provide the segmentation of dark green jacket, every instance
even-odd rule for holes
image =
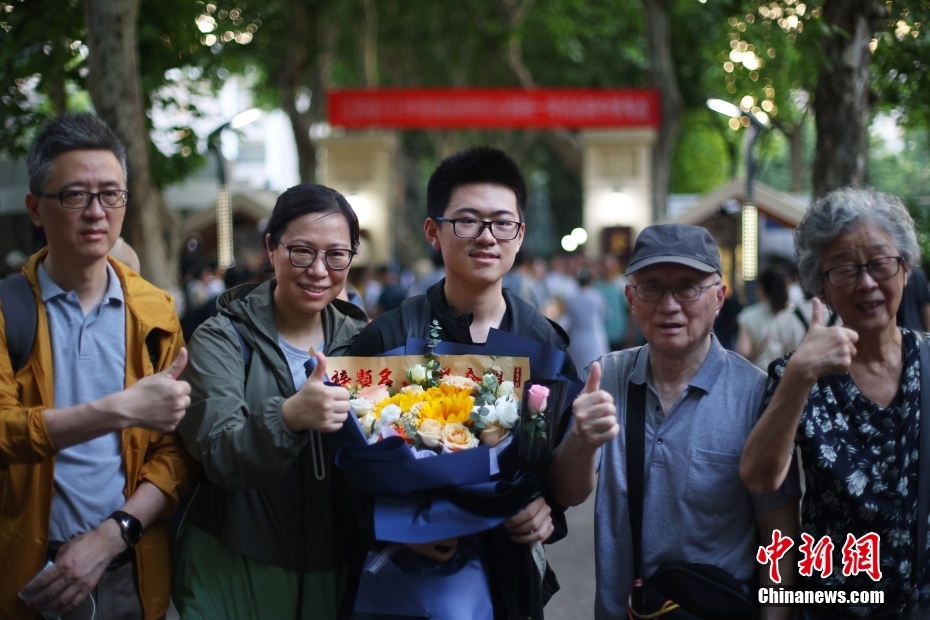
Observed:
[[[284,400],[296,393],[291,373],[279,344],[272,299],[274,280],[260,285],[246,285],[229,290],[216,302],[220,313],[197,328],[189,345],[190,361],[182,377],[191,384],[191,405],[177,430],[189,451],[203,466],[204,475],[185,520],[218,538],[226,548],[292,572],[314,572],[345,566],[350,544],[350,519],[341,519],[335,506],[335,494],[333,456],[324,437],[312,430],[294,434],[284,426],[281,410]],[[338,299],[323,310],[326,356],[343,356],[366,322],[363,311]],[[247,374],[237,332],[237,327],[252,352]]]

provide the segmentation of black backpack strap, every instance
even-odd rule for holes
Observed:
[[[145,339],[145,343],[153,369],[157,372],[159,357],[160,359],[160,348],[159,344],[160,334],[160,330],[156,329],[152,329],[147,335]]]
[[[25,365],[33,349],[37,327],[38,310],[32,289],[24,274],[15,274],[0,281],[0,306],[4,319],[7,347],[14,374]]]
[[[799,307],[795,306],[793,311],[795,315],[804,327],[806,333],[809,329],[809,323],[801,311]]]
[[[643,579],[642,556],[642,531],[644,492],[645,428],[647,385],[628,382],[625,438],[626,440],[626,456],[629,515],[632,533],[634,579]]]
[[[431,312],[431,308],[426,295],[419,295],[406,299],[400,304],[399,309],[404,332],[404,338],[423,338],[428,337]]]
[[[916,545],[915,586],[921,588],[926,577],[923,572],[925,559],[925,551],[930,513],[930,345],[925,334],[915,332],[918,342],[920,358],[919,366],[920,378],[919,437],[918,470],[918,513]]]

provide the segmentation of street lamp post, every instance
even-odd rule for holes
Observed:
[[[221,134],[226,128],[239,129],[257,120],[261,115],[261,111],[255,107],[239,114],[210,133],[207,139],[207,150],[213,152],[217,162],[217,176],[219,183],[216,208],[217,251],[217,267],[223,270],[230,268],[234,263],[233,226],[231,203],[231,196],[227,180],[226,163],[221,150]]]
[[[767,128],[768,118],[764,113],[755,114],[722,99],[707,99],[707,105],[710,109],[735,119],[740,119],[741,123],[748,126],[748,132],[746,140],[746,183],[745,198],[741,214],[741,246],[742,252],[741,269],[743,281],[753,282],[758,276],[759,225],[758,210],[753,201],[753,185],[756,168],[756,160],[754,154],[754,144],[760,133]]]

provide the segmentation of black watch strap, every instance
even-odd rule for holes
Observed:
[[[143,532],[143,528],[141,522],[133,516],[123,511],[115,511],[107,518],[116,520],[120,527],[122,538],[127,544],[129,548],[133,548],[141,538]]]

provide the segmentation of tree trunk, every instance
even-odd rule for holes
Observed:
[[[806,169],[803,159],[803,148],[804,126],[805,115],[801,121],[790,128],[789,140],[790,148],[790,159],[791,191],[797,193],[804,191],[804,173]]]
[[[291,0],[287,32],[288,42],[287,58],[284,66],[278,76],[278,81],[282,99],[281,103],[291,122],[297,148],[300,183],[314,183],[316,176],[316,151],[310,135],[312,120],[310,110],[300,111],[297,107],[297,99],[300,89],[306,85],[309,65],[309,49],[316,49],[316,32],[309,8],[304,0]],[[311,110],[317,103],[317,99],[325,95],[313,89],[311,93]]]
[[[680,134],[684,103],[677,81],[671,51],[671,38],[669,12],[670,0],[642,0],[645,16],[647,45],[649,52],[652,85],[660,90],[662,103],[662,122],[653,152],[653,220],[657,221],[665,217],[672,165],[678,138]]]
[[[140,257],[142,275],[157,286],[173,293],[179,293],[179,255],[180,243],[177,216],[169,210],[150,176],[148,147],[150,140],[146,127],[142,91],[137,34],[137,24],[141,0],[85,0],[86,41],[89,48],[88,64],[89,68],[88,85],[97,114],[108,123],[124,143],[127,152],[128,186],[131,195],[124,222],[123,235]]]
[[[828,0],[823,7],[823,21],[831,30],[823,39],[825,65],[820,71],[813,104],[817,131],[817,139],[813,170],[813,191],[815,199],[839,187],[864,183],[868,141],[868,126],[871,113],[870,92],[870,69],[871,55],[869,45],[885,9],[873,0]]]

